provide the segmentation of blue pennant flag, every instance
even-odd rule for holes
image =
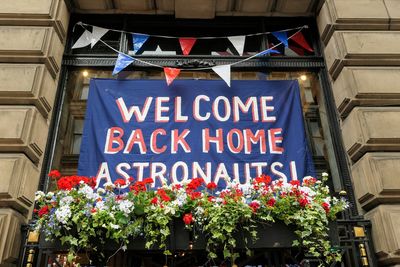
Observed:
[[[281,52],[277,50],[271,48],[266,50],[265,50],[259,53],[258,55],[261,56],[267,54],[281,54]]]
[[[288,47],[288,40],[287,33],[285,32],[272,32],[273,37],[274,36],[286,46],[284,47]]]
[[[119,53],[118,56],[114,69],[112,75],[118,74],[121,71],[134,61],[134,58],[133,58],[121,53]]]
[[[138,51],[143,45],[147,40],[149,37],[149,35],[141,34],[133,34],[132,37],[133,47],[135,55]]]

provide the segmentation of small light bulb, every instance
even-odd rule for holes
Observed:
[[[88,71],[86,70],[85,69],[82,73],[83,76],[86,77],[89,75]]]
[[[307,76],[303,74],[303,75],[300,76],[300,78],[302,81],[306,81],[307,80]]]

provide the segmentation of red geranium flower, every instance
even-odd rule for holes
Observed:
[[[157,204],[158,203],[158,199],[159,198],[155,197],[151,200],[151,204]]]
[[[203,178],[193,178],[187,186],[187,188],[191,190],[195,190],[199,187],[204,183],[205,183]]]
[[[269,207],[273,207],[275,205],[276,201],[274,198],[272,198],[268,200],[267,204]]]
[[[114,184],[116,187],[120,187],[126,185],[126,183],[125,179],[120,178],[114,181]]]
[[[262,175],[254,179],[253,183],[259,184],[262,183],[266,184],[266,185],[270,183],[271,181],[271,177],[267,175],[263,174]]]
[[[143,183],[147,185],[147,184],[151,184],[155,181],[151,178],[149,176],[147,179],[146,177],[143,181]]]
[[[296,180],[291,180],[289,183],[294,186],[300,186],[300,181]]]
[[[252,201],[249,205],[250,208],[252,209],[253,213],[256,213],[259,208],[260,208],[260,204],[258,202],[254,201]]]
[[[207,188],[210,190],[213,190],[217,188],[217,186],[215,182],[211,182],[207,184]]]
[[[46,204],[46,206],[43,206],[38,212],[39,217],[43,217],[41,216],[45,215],[49,213],[49,208]]]
[[[164,202],[167,202],[171,200],[171,199],[167,194],[164,189],[159,189],[158,188],[157,193],[161,198]]]
[[[184,214],[183,219],[184,223],[187,225],[189,225],[193,223],[194,222],[193,215],[190,213],[186,213],[188,214]]]
[[[308,200],[305,198],[299,198],[298,201],[301,207],[305,207],[308,203],[309,204]]]
[[[51,170],[48,175],[49,177],[53,179],[57,179],[61,177],[61,175],[59,171],[57,170]]]
[[[330,209],[330,205],[328,203],[324,202],[321,204],[324,209],[326,213],[329,213]]]

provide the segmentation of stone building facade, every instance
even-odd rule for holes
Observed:
[[[0,7],[0,266],[16,266],[21,243],[21,225],[26,224],[32,213],[35,192],[38,187],[60,75],[63,53],[65,47],[70,14],[76,12],[87,14],[91,13],[166,14],[174,15],[178,18],[194,18],[211,19],[217,16],[283,16],[294,17],[301,16],[314,17],[317,22],[324,50],[324,54],[341,126],[343,140],[351,170],[353,184],[360,212],[371,222],[375,250],[380,266],[400,266],[400,178],[400,88],[399,84],[400,76],[400,0],[200,0],[95,0],[2,0]]]

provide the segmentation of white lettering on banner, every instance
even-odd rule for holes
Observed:
[[[169,170],[164,162],[153,162],[149,164],[148,162],[138,162],[130,163],[124,162],[120,163],[115,166],[116,173],[120,176],[116,177],[111,177],[109,169],[110,167],[107,162],[101,162],[96,178],[96,189],[102,181],[109,183],[121,176],[126,179],[127,182],[130,177],[136,177],[137,181],[142,181],[144,177],[151,176],[154,180],[153,187],[156,186],[157,180],[159,185],[164,185],[170,182],[181,184],[188,182],[190,178],[189,173],[193,178],[202,177],[207,184],[212,181],[216,183],[222,181],[226,184],[236,183],[240,183],[244,184],[249,182],[253,173],[253,177],[258,176],[269,171],[280,179],[287,181],[288,177],[279,170],[284,168],[283,164],[279,162],[273,162],[269,164],[265,162],[239,163],[232,163],[233,174],[231,176],[227,170],[228,165],[224,163],[214,163],[208,162],[201,164],[198,162],[187,163],[182,161],[176,161]],[[290,161],[291,175],[291,180],[297,180],[296,161]],[[240,177],[244,177],[244,181],[240,181]]]
[[[154,113],[153,121],[157,123],[165,123],[170,121],[170,111],[173,110],[173,118],[174,122],[183,123],[188,121],[189,115],[197,121],[208,121],[211,117],[220,122],[227,122],[230,118],[234,122],[239,122],[241,119],[241,114],[251,114],[252,122],[259,122],[261,117],[261,122],[276,122],[276,117],[269,114],[274,111],[274,106],[267,103],[273,101],[273,96],[263,96],[259,97],[259,105],[255,96],[251,96],[246,99],[242,100],[238,96],[234,96],[231,100],[224,96],[218,96],[212,101],[208,95],[199,95],[194,98],[192,105],[192,114],[183,114],[182,104],[183,105],[182,97],[178,96],[173,98],[162,96],[156,97],[153,103],[153,97],[147,97],[141,109],[138,105],[134,105],[128,108],[123,98],[119,97],[116,101],[123,123],[130,123],[134,114],[137,123],[148,121],[147,116]],[[155,110],[149,113],[150,108]]]
[[[191,153],[192,149],[186,139],[189,135],[191,131],[188,129],[183,129],[180,133],[178,129],[173,129],[168,136],[164,129],[156,129],[150,135],[150,141],[148,144],[146,141],[148,137],[145,137],[141,129],[136,129],[132,130],[126,143],[122,140],[124,133],[123,129],[119,127],[110,127],[107,131],[104,154],[116,154],[121,151],[125,154],[131,154],[134,146],[138,147],[140,154],[148,154],[147,143],[152,153],[157,154],[164,153],[168,149],[170,154],[176,154],[180,149],[185,153]],[[267,131],[267,137],[264,130],[257,130],[255,134],[249,129],[240,130],[233,128],[224,135],[223,128],[216,129],[215,133],[210,133],[209,127],[202,130],[202,153],[209,153],[214,147],[217,154],[224,153],[226,144],[229,151],[235,154],[241,153],[250,154],[253,152],[253,145],[259,144],[259,149],[258,153],[263,154],[267,154],[266,139],[268,139],[270,154],[283,154],[284,148],[277,145],[283,142],[282,132],[282,128],[272,128]],[[157,140],[160,135],[170,139],[170,145],[157,146]]]
[[[134,158],[135,162],[125,162],[111,163],[103,162],[99,165],[96,177],[96,187],[103,183],[110,183],[116,179],[123,178],[129,183],[129,178],[134,177],[138,182],[149,176],[154,179],[153,187],[170,183],[186,183],[192,178],[201,177],[208,183],[213,181],[217,184],[249,183],[251,178],[268,172],[276,179],[281,179],[285,181],[298,179],[296,162],[288,160],[283,164],[280,157],[273,156],[270,162],[243,162],[239,154],[250,155],[251,159],[260,160],[260,155],[280,155],[285,153],[284,144],[285,129],[273,124],[277,119],[275,112],[274,96],[249,96],[241,98],[237,96],[217,96],[213,98],[201,94],[195,96],[191,103],[184,103],[182,96],[170,97],[166,96],[146,97],[143,103],[135,103],[130,107],[121,96],[115,100],[123,126],[119,122],[105,130],[106,135],[103,154],[139,155],[147,155],[144,159]],[[203,155],[229,153],[234,162],[229,163],[212,161],[202,162],[187,160],[183,157],[168,163],[159,160],[170,160],[168,156],[184,155],[196,150]],[[190,128],[190,124],[186,125],[188,121],[201,123],[201,127]],[[224,127],[218,122],[231,123],[232,127]],[[148,127],[142,123],[155,123],[156,127]],[[179,124],[175,129],[171,129],[172,121]],[[158,158],[156,162],[152,160],[161,154],[168,154]],[[211,124],[203,123],[209,120],[213,120]],[[118,176],[111,178],[111,173]],[[183,108],[183,104],[190,106]],[[217,124],[213,125],[216,120]]]

